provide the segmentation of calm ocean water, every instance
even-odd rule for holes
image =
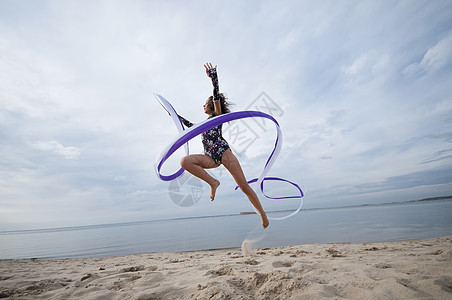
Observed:
[[[260,218],[256,215],[239,215],[142,222],[27,231],[0,232],[0,259],[35,258],[58,258],[116,256],[152,252],[169,252],[240,247],[245,239],[257,241],[252,246],[258,248],[295,245],[313,243],[392,241],[402,240],[428,238],[452,234],[452,200],[441,200],[372,206],[310,210],[305,210],[293,217],[283,221],[273,221],[265,231],[260,228]]]

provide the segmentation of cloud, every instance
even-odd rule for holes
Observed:
[[[33,147],[39,150],[45,151],[49,151],[63,157],[67,159],[75,159],[81,155],[82,151],[82,150],[76,147],[70,146],[64,146],[56,141],[39,141],[41,142],[36,142],[32,144]]]
[[[395,190],[412,188],[427,185],[448,184],[452,183],[452,169],[449,165],[449,167],[445,167],[434,169],[418,171],[407,174],[389,177],[382,182],[361,184],[355,187],[362,192],[369,193],[374,192],[378,192],[388,190]]]
[[[406,75],[423,74],[421,73],[433,72],[440,69],[452,65],[452,33],[449,33],[446,37],[440,40],[436,45],[431,48],[427,50],[420,62],[411,64],[405,68],[404,73]]]
[[[389,59],[388,55],[383,54],[379,55],[374,52],[369,52],[361,55],[350,65],[341,67],[347,79],[346,85],[350,87],[361,84],[367,83],[380,77],[385,70],[389,63]]]

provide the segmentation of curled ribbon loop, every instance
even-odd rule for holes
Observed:
[[[164,181],[170,181],[176,179],[184,172],[183,168],[170,175],[163,175],[159,172],[166,160],[176,151],[181,147],[185,145],[185,154],[189,154],[188,142],[195,137],[210,129],[226,122],[247,118],[258,117],[269,119],[275,124],[277,131],[277,135],[274,148],[268,159],[262,172],[259,177],[248,181],[248,183],[257,182],[256,189],[260,187],[262,194],[268,199],[273,200],[300,199],[300,203],[297,209],[288,215],[281,217],[268,217],[268,219],[275,220],[284,220],[298,213],[302,209],[304,195],[301,189],[296,183],[277,177],[266,177],[280,152],[282,144],[282,133],[278,123],[271,115],[258,111],[241,111],[224,114],[208,119],[185,130],[184,129],[175,109],[165,98],[158,94],[154,94],[157,100],[170,115],[178,130],[179,134],[174,137],[169,144],[156,159],[155,164],[155,169],[158,177]],[[264,181],[281,181],[286,182],[294,186],[298,190],[299,195],[280,197],[271,197],[265,194],[264,189]],[[254,207],[252,208],[258,213]]]

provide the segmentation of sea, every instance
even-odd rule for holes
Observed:
[[[431,201],[421,201],[315,209],[305,209],[289,219],[281,221],[273,221],[265,231],[261,228],[259,215],[252,214],[213,216],[100,225],[15,231],[0,231],[0,259],[35,259],[99,257],[120,256],[156,252],[180,252],[184,251],[234,248],[239,249],[246,239],[254,248],[265,248],[316,243],[342,243],[349,242],[356,243],[421,239],[448,235],[452,235],[452,198]],[[278,217],[281,213],[272,213],[268,216]]]

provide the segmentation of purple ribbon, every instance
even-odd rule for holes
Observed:
[[[208,119],[185,130],[182,125],[176,111],[168,101],[160,95],[154,94],[158,101],[171,116],[175,124],[178,129],[179,133],[160,154],[155,161],[155,169],[158,177],[164,181],[170,181],[175,179],[182,175],[185,170],[182,168],[170,175],[163,175],[159,172],[166,160],[176,151],[185,144],[185,151],[187,155],[189,154],[188,143],[190,140],[208,130],[226,122],[247,118],[258,117],[269,119],[276,125],[277,132],[277,136],[273,150],[268,159],[260,176],[247,182],[252,183],[256,182],[262,193],[265,197],[271,200],[292,199],[300,199],[300,206],[293,212],[286,216],[277,218],[273,217],[269,217],[269,219],[276,220],[281,220],[289,218],[299,212],[302,208],[304,195],[301,189],[296,183],[277,177],[266,177],[266,176],[279,154],[282,143],[282,133],[278,123],[271,115],[258,111],[241,111],[224,114]],[[281,181],[286,182],[294,186],[298,191],[300,195],[277,197],[271,197],[265,194],[264,189],[264,181]]]

